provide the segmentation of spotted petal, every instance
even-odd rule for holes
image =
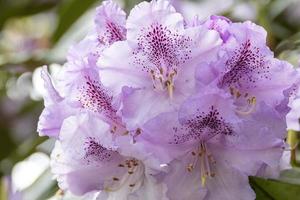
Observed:
[[[95,21],[97,33],[98,33],[98,39],[99,43],[105,45],[109,45],[117,41],[120,41],[125,39],[126,31],[125,26],[126,14],[116,3],[111,0],[108,0],[103,2],[101,6],[97,8],[96,13]]]

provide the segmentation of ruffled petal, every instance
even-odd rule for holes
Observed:
[[[112,140],[112,136],[110,133],[109,125],[104,122],[93,115],[86,113],[84,113],[77,116],[72,116],[66,119],[63,124],[61,130],[58,143],[60,148],[62,149],[61,153],[52,156],[52,165],[53,173],[57,175],[62,182],[61,184],[68,188],[73,193],[77,195],[81,195],[90,191],[103,189],[113,181],[113,177],[117,177],[122,175],[125,173],[125,169],[116,166],[125,160],[120,154],[116,152],[116,148]]]
[[[275,109],[269,106],[264,103],[260,103],[256,108],[256,111],[249,116],[243,117],[243,122],[239,124],[239,132],[240,132],[237,136],[236,145],[234,146],[238,148],[251,149],[262,149],[276,147],[280,147],[283,143],[283,141],[286,135],[286,126],[285,117],[281,116]]]
[[[147,27],[152,25],[154,23],[158,23],[169,28],[169,29],[177,31],[183,31],[184,27],[183,18],[181,14],[177,13],[172,5],[168,1],[164,0],[156,0],[158,1],[143,2],[135,6],[131,11],[129,15],[126,23],[127,33],[127,39],[130,41],[136,41],[139,35],[143,29],[143,27]]]
[[[249,176],[255,176],[263,164],[270,167],[274,167],[278,166],[283,150],[277,147],[272,148],[258,149],[239,149],[223,147],[220,145],[212,145],[208,147],[212,154],[215,160],[217,160],[216,165],[217,166],[219,165],[218,161],[224,162],[243,173]]]
[[[70,48],[67,55],[67,60],[69,64],[69,69],[75,70],[73,71],[79,70],[84,67],[88,64],[92,66],[95,66],[96,61],[100,54],[100,53],[104,47],[102,47],[99,43],[97,39],[97,35],[94,33],[89,33],[86,37],[76,44],[70,47]]]
[[[68,103],[64,100],[55,104],[45,107],[39,118],[37,129],[38,132],[40,136],[58,137],[62,124],[64,120],[65,119],[72,115],[74,115],[79,111],[80,107],[80,105],[75,103]]]
[[[44,88],[46,89],[46,93],[44,97],[44,102],[45,106],[46,106],[60,102],[63,99],[53,85],[52,81],[47,69],[47,66],[43,66],[42,70],[41,71],[41,76],[44,82]]]
[[[109,45],[117,41],[120,41],[125,39],[126,33],[125,25],[126,19],[126,14],[116,3],[111,0],[103,1],[102,5],[97,8],[96,13],[95,21],[97,33],[98,33],[98,39],[99,43],[105,45]]]
[[[203,25],[204,25],[208,28],[212,30],[216,30],[220,35],[224,43],[228,40],[231,35],[228,30],[230,24],[232,23],[231,20],[225,17],[221,16],[212,15],[207,21],[205,21]]]
[[[45,107],[42,113],[39,118],[37,129],[40,136],[58,137],[62,123],[63,123],[64,119],[76,113],[81,106],[75,102],[68,102],[63,98],[62,98],[58,92],[54,87],[52,83],[52,80],[47,70],[46,66],[41,70],[41,75],[44,81],[44,84],[46,91],[44,98]]]

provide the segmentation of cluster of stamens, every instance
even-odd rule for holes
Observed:
[[[200,166],[200,170],[201,182],[202,186],[205,186],[207,178],[211,178],[215,176],[215,174],[212,169],[216,162],[213,157],[211,153],[209,153],[204,142],[201,142],[199,147],[198,147],[196,151],[192,151],[191,153],[193,157],[192,162],[188,164],[186,168],[188,172],[192,172],[196,167],[198,165]]]
[[[150,70],[150,75],[152,79],[153,84],[153,88],[156,89],[163,91],[166,90],[168,91],[168,94],[171,100],[173,98],[174,84],[174,78],[177,74],[177,70],[175,69],[172,70],[172,72],[164,72],[163,68],[162,67],[158,69],[159,73],[155,72],[154,70]]]
[[[112,124],[110,129],[110,133],[116,135],[128,135],[129,133],[129,132],[123,124]]]
[[[134,181],[140,181],[139,179],[135,180],[136,179],[132,178],[133,175],[138,172],[139,167],[142,167],[137,159],[128,159],[118,165],[119,168],[125,168],[127,171],[125,175],[124,175],[120,178],[116,177],[112,177],[112,179],[114,183],[118,183],[118,186],[115,188],[106,188],[106,190],[111,191],[115,191],[122,187],[122,186],[127,184],[130,188],[134,188],[135,187],[137,183]]]
[[[254,96],[250,96],[249,93],[242,94],[240,91],[232,87],[229,88],[229,89],[232,96],[237,99],[241,98],[245,98],[247,103],[247,104],[244,108],[235,110],[237,113],[242,115],[246,115],[250,114],[255,111],[256,103],[256,97]]]

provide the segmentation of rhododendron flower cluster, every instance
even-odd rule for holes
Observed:
[[[70,48],[65,65],[55,79],[50,77],[45,66],[42,71],[42,75],[47,93],[44,97],[45,108],[40,117],[37,130],[41,136],[48,136],[56,139],[55,147],[51,156],[51,166],[60,188],[79,196],[92,195],[94,199],[141,200],[192,200],[196,199],[219,200],[255,199],[255,194],[248,182],[248,176],[268,176],[277,177],[279,162],[285,146],[286,118],[299,85],[300,75],[289,63],[276,59],[266,43],[266,31],[261,27],[251,22],[235,23],[224,17],[211,15],[205,22],[197,18],[187,19],[177,12],[167,0],[154,0],[150,2],[142,2],[133,8],[126,20],[126,14],[114,1],[104,1],[96,11],[94,27],[82,41]]]

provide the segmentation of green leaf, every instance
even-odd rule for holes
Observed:
[[[278,180],[265,179],[257,177],[249,177],[250,184],[256,193],[256,200],[294,200],[299,199],[300,195],[300,185],[277,181]]]
[[[280,180],[288,183],[300,185],[300,169],[296,167],[295,167],[291,169],[288,169],[281,171],[280,176]]]
[[[57,42],[61,37],[71,26],[74,22],[92,6],[95,2],[99,2],[99,0],[83,0],[85,1],[79,0],[66,0],[61,6],[59,10],[59,17],[58,21],[59,21],[58,25],[54,33],[52,38],[53,44]]]

